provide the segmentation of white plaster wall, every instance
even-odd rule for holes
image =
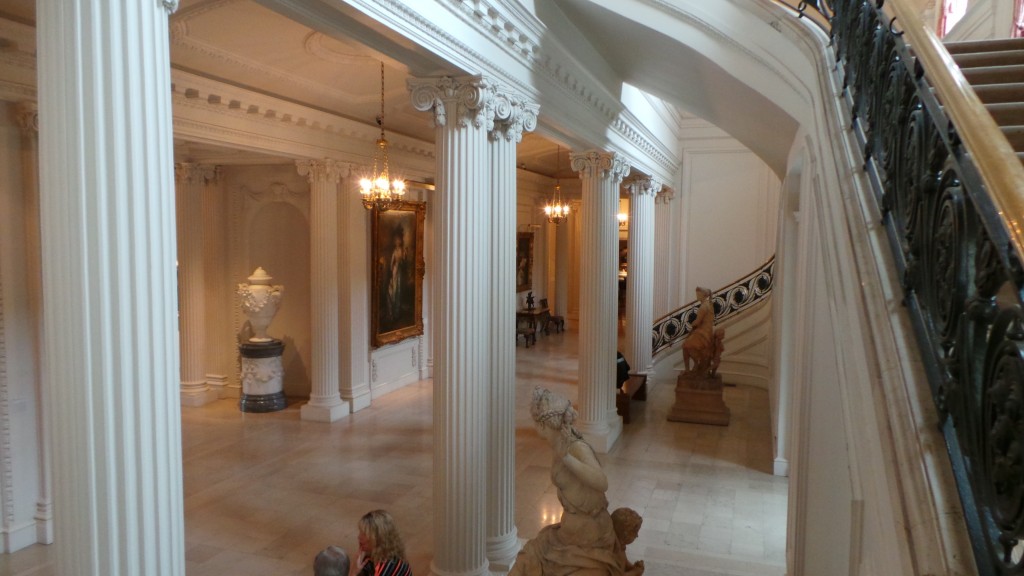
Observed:
[[[697,142],[685,147],[683,155],[683,194],[686,198],[686,213],[679,243],[685,249],[678,254],[684,280],[676,297],[680,305],[695,299],[694,291],[697,286],[718,289],[740,278],[765,263],[774,252],[778,189],[778,181],[763,162],[752,153],[737,144],[733,147],[716,143],[709,147]]]
[[[12,120],[11,103],[0,102],[0,512],[0,552],[11,552],[36,542],[35,512],[39,491],[39,454],[38,373],[35,328],[38,319],[31,317],[26,281],[24,200],[21,157],[21,138],[19,130]],[[68,289],[76,289],[72,278],[68,280]]]
[[[808,315],[802,331],[801,345],[807,352],[797,406],[798,425],[801,430],[798,448],[797,469],[791,484],[790,498],[795,500],[796,518],[790,528],[791,540],[797,543],[793,573],[810,575],[825,574],[854,574],[850,570],[852,534],[859,530],[853,525],[853,497],[850,476],[851,463],[846,443],[846,430],[849,425],[845,418],[843,400],[838,386],[837,345],[833,337],[836,329],[828,312],[830,299],[829,281],[820,263],[815,260],[821,257],[812,249],[811,298]]]
[[[969,3],[967,13],[944,38],[945,41],[954,41],[977,40],[1006,38],[1010,37],[1013,27],[1013,16],[1014,0],[975,0]]]

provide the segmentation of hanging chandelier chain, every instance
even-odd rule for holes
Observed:
[[[405,184],[400,178],[390,182],[388,159],[388,143],[385,137],[384,118],[385,107],[384,62],[380,62],[380,114],[375,118],[380,129],[380,134],[373,157],[373,172],[371,176],[360,180],[360,186],[363,206],[368,210],[375,209],[381,212],[386,211],[397,206],[401,201],[405,192]]]

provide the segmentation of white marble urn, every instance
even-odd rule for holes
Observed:
[[[248,284],[242,283],[238,285],[237,293],[241,298],[241,307],[248,319],[254,333],[249,342],[269,342],[274,339],[267,336],[267,330],[280,305],[284,287],[280,285],[271,285],[272,278],[262,267],[258,267],[248,279]]]

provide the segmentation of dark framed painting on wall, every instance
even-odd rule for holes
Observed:
[[[533,247],[534,234],[531,232],[522,232],[517,235],[516,256],[516,292],[528,291],[532,289]]]
[[[371,214],[371,256],[373,264],[371,283],[371,343],[374,348],[423,334],[422,301],[422,285],[425,269],[423,238],[426,207],[423,202],[401,202],[398,206],[384,212],[373,210]]]

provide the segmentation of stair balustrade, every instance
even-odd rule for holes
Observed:
[[[1024,170],[1010,140],[1024,144],[1024,115],[1014,86],[1024,67],[990,53],[1004,49],[997,44],[952,46],[953,56],[905,3],[894,0],[835,0],[812,4],[831,20],[830,34],[855,132],[863,148],[864,167],[879,205],[904,289],[904,303],[910,313],[954,471],[978,568],[982,576],[1024,574],[1024,335],[1024,267]],[[985,84],[976,93],[968,81]]]

